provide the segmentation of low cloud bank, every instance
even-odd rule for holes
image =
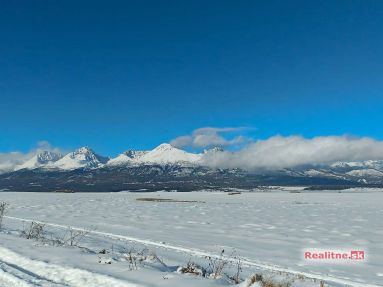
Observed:
[[[38,142],[36,147],[30,151],[25,153],[16,151],[17,152],[1,153],[0,154],[0,173],[11,171],[15,169],[15,167],[25,162],[30,159],[37,154],[42,151],[50,151],[54,152],[61,153],[60,149],[52,147],[50,143],[46,141],[42,141]]]
[[[13,170],[17,165],[21,164],[26,161],[32,157],[34,156],[29,153],[13,152],[9,152],[11,153],[0,153],[0,173],[1,173]]]
[[[251,170],[258,169],[273,169],[286,168],[309,164],[327,164],[339,161],[351,161],[374,160],[383,159],[383,142],[366,137],[360,138],[355,138],[344,136],[323,136],[307,139],[300,136],[290,136],[286,137],[280,136],[274,136],[265,140],[258,140],[249,144],[244,148],[235,152],[223,152],[207,154],[204,158],[204,163],[212,167],[227,168],[242,168]]]
[[[242,144],[249,139],[242,135],[238,135],[238,133],[251,128],[246,127],[228,127],[224,128],[204,127],[195,130],[189,135],[180,136],[172,140],[170,143],[172,145],[179,148],[186,147],[200,148],[214,146],[229,146]],[[229,135],[235,135],[230,138],[226,137]]]

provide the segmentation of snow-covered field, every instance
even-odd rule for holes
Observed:
[[[240,257],[244,269],[240,276],[243,280],[256,273],[278,282],[291,282],[293,286],[319,286],[322,279],[327,286],[383,286],[383,192],[370,190],[352,190],[348,192],[298,192],[276,191],[245,193],[234,195],[218,192],[168,193],[163,192],[149,193],[76,193],[72,194],[38,193],[0,193],[0,200],[10,204],[7,215],[4,219],[4,229],[0,234],[0,286],[227,286],[232,284],[226,275],[216,279],[177,272],[177,267],[186,265],[190,261],[208,269],[209,260],[217,262],[222,250],[227,264],[223,272],[230,276],[234,275],[237,261]],[[365,250],[367,260],[345,264],[333,263],[314,264],[303,260],[302,250],[312,248]],[[54,245],[47,239],[63,236],[68,225],[89,231],[76,247]],[[20,237],[20,231],[30,225],[30,221],[45,222],[46,238],[45,243]],[[142,261],[137,263],[137,269],[129,260],[129,253]],[[151,198],[147,202],[136,198]],[[246,282],[239,286],[247,286]]]

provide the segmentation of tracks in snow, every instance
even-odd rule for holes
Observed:
[[[24,280],[20,279],[20,278],[13,275],[7,271],[4,270],[4,263],[0,263],[0,287],[25,287],[32,286],[29,284]]]
[[[48,287],[56,287],[60,286],[75,287],[81,287],[85,286],[94,287],[98,286],[119,287],[143,287],[143,286],[126,282],[104,275],[94,273],[84,270],[52,264],[41,261],[31,259],[20,255],[3,247],[0,247],[0,287],[11,287],[37,286]]]
[[[0,282],[5,280],[5,286],[46,286],[55,287],[68,286],[67,284],[63,285],[51,280],[45,278],[24,268],[14,264],[15,263],[4,262],[0,260],[0,276]],[[0,248],[0,252],[4,252],[4,248]]]
[[[325,281],[326,283],[353,287],[382,287],[382,285],[355,282],[347,279],[334,277],[326,275],[299,271],[274,265],[271,265],[253,261],[245,258],[242,263],[247,266],[251,266],[262,270],[274,272],[280,272],[295,275],[302,275],[308,278]],[[86,231],[90,234],[125,241],[137,243],[145,245],[184,253],[194,256],[203,258],[208,256],[213,258],[217,258],[220,256],[204,251],[180,246],[170,245],[163,243],[149,240],[141,239],[133,237],[98,231]],[[68,226],[53,223],[37,221],[17,217],[5,216],[6,218],[17,221],[35,222],[58,228],[68,228]],[[85,229],[71,226],[72,230],[85,231]],[[229,261],[235,262],[235,259],[226,258]],[[138,286],[136,285],[127,285],[130,286]],[[75,286],[74,284],[69,286]]]

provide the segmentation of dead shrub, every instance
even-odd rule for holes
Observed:
[[[79,246],[79,243],[89,234],[90,230],[85,230],[87,229],[82,230],[78,229],[75,229],[71,227],[68,227],[62,239],[61,239],[64,245],[75,246]]]
[[[253,275],[249,278],[247,280],[247,285],[245,286],[249,287],[256,283],[257,282],[262,282],[263,280],[263,278],[261,274],[255,274]]]
[[[7,211],[9,204],[5,202],[0,202],[0,230],[2,229],[3,219]]]
[[[133,271],[134,270],[138,270],[138,266],[143,265],[144,265],[145,261],[149,258],[149,251],[147,248],[141,249],[143,250],[138,251],[133,247],[129,249],[124,249],[123,254],[123,255],[125,259],[129,264],[129,270]]]
[[[206,273],[206,270],[202,267],[200,266],[196,263],[190,260],[189,260],[186,266],[179,266],[177,270],[177,273],[186,274],[191,274],[193,275],[205,277]]]
[[[148,257],[149,258],[153,261],[158,263],[164,267],[165,269],[169,269],[169,267],[165,263],[155,252],[151,252]]]
[[[249,287],[253,286],[257,282],[261,284],[262,287],[289,287],[291,286],[291,282],[278,282],[274,280],[271,278],[266,278],[260,274],[255,274],[248,278],[247,281],[247,285],[245,286]]]
[[[241,274],[243,270],[242,265],[242,258],[238,256],[235,256],[234,259],[235,260],[234,265],[235,271],[234,275],[230,276],[229,275],[229,279],[235,284],[239,284],[242,280],[241,279]]]
[[[133,248],[129,250],[125,257],[129,264],[129,269],[132,270],[136,270],[138,269],[137,264],[138,257],[136,256],[135,251]]]
[[[40,241],[44,241],[46,240],[45,231],[45,226],[44,224],[32,221],[30,225],[28,226],[23,226],[23,230],[21,232],[21,236],[26,238],[27,239],[32,239]]]
[[[224,250],[222,250],[219,257],[215,257],[207,256],[206,258],[208,261],[208,271],[209,277],[213,279],[217,279],[221,278],[224,274],[224,270],[226,266],[227,266],[229,262],[224,256]]]

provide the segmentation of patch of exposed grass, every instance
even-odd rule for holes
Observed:
[[[266,278],[264,277],[260,274],[253,274],[247,281],[247,287],[251,287],[252,286],[256,283],[258,282],[263,287],[289,287],[291,286],[291,282],[278,282],[274,280],[271,278]]]

